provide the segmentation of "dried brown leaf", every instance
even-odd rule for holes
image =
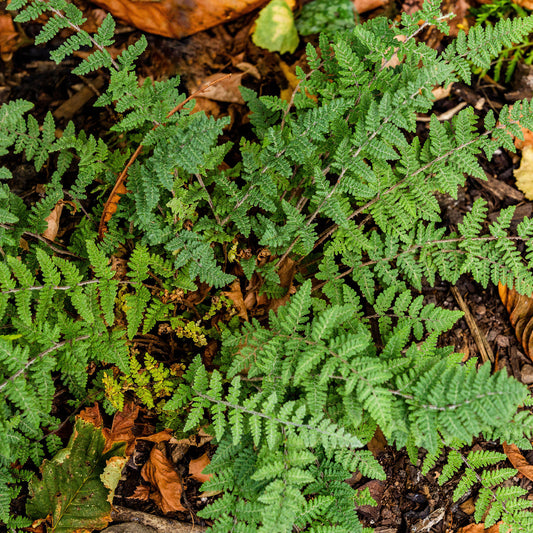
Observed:
[[[210,86],[202,91],[201,94],[202,98],[206,98],[217,101],[223,102],[245,104],[239,89],[243,77],[246,73],[232,74],[228,75],[223,73],[217,73],[205,79],[198,88],[199,89],[203,86],[219,79],[224,78],[219,82]]]
[[[487,529],[485,529],[484,524],[471,524],[460,529],[459,529],[457,533],[502,533],[499,527],[502,522],[498,522],[498,523]]]
[[[81,419],[92,424],[96,427],[103,427],[103,421],[99,407],[98,403],[96,401],[93,406],[83,409],[77,417]]]
[[[60,219],[64,204],[63,200],[60,200],[54,207],[49,215],[44,219],[47,223],[47,228],[42,234],[43,237],[51,241],[54,241],[57,235],[59,229],[59,225]]]
[[[205,453],[197,459],[192,459],[189,464],[189,475],[194,479],[199,482],[203,483],[211,479],[213,474],[203,474],[203,470],[210,464],[210,460],[207,453]]]
[[[246,306],[244,301],[242,292],[239,280],[235,280],[230,286],[230,290],[222,292],[225,296],[229,298],[233,303],[238,312],[238,316],[248,321],[248,315]]]
[[[206,29],[239,17],[265,4],[268,0],[164,0],[156,2],[138,2],[131,0],[94,0],[96,4],[108,10],[115,16],[144,31],[168,37],[180,39]]]
[[[164,513],[187,510],[181,505],[182,484],[181,480],[173,465],[163,452],[156,445],[151,451],[149,459],[141,471],[141,475],[144,480],[150,482],[152,490],[150,497],[160,509]]]
[[[111,448],[114,442],[118,442],[121,441],[126,442],[126,455],[131,455],[135,446],[136,437],[133,433],[133,428],[139,412],[140,407],[132,402],[126,402],[122,411],[115,414],[113,420],[111,429],[105,428],[103,430],[104,437],[106,438],[106,444],[104,452]]]
[[[150,487],[146,485],[138,485],[135,489],[134,493],[131,496],[131,498],[146,501],[149,499],[150,495]]]
[[[509,289],[506,285],[499,284],[498,287],[500,297],[506,308],[509,314],[511,324],[515,330],[516,336],[524,349],[525,353],[533,360],[533,298],[523,295],[518,294],[514,289]]]
[[[0,14],[0,55],[3,61],[7,62],[11,60],[13,52],[17,49],[20,41],[19,35],[15,29],[11,15],[7,14]]]
[[[388,0],[353,0],[353,4],[356,12],[360,14],[364,13],[382,6],[386,4]]]
[[[533,481],[533,466],[525,458],[516,445],[504,443],[503,445],[503,449],[509,460],[516,469],[524,476],[529,479]]]
[[[170,429],[166,429],[151,436],[141,437],[142,439],[147,441],[156,443],[165,442],[169,441],[172,437],[172,432]]]

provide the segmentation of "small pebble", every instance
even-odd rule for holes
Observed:
[[[521,372],[522,383],[529,384],[533,383],[533,366],[528,364],[526,364],[522,367]]]

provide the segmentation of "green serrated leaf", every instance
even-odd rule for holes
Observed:
[[[34,477],[29,485],[29,498],[26,508],[28,516],[34,519],[45,519],[49,517],[51,524],[48,530],[57,533],[68,533],[83,529],[101,529],[107,525],[111,519],[111,505],[108,500],[109,492],[100,477],[105,471],[107,462],[113,458],[124,456],[125,447],[123,442],[116,444],[104,454],[105,440],[102,430],[79,418],[75,425],[73,433],[66,448],[57,453],[53,459],[44,461],[41,467],[41,479]]]

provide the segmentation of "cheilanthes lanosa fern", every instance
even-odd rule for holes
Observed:
[[[533,223],[526,218],[510,236],[513,208],[505,209],[496,221],[485,223],[486,203],[478,199],[455,232],[443,226],[436,192],[455,196],[468,175],[486,179],[476,157],[482,153],[489,158],[499,146],[514,150],[512,135],[521,136],[520,124],[533,129],[533,113],[527,100],[480,118],[468,107],[444,124],[432,116],[427,140],[416,137],[416,115],[432,110],[434,86],[470,81],[470,64],[487,69],[493,56],[533,31],[533,18],[523,18],[461,32],[441,54],[415,39],[429,24],[448,29],[437,2],[426,2],[422,10],[395,25],[380,17],[333,37],[321,36],[318,48],[307,45],[308,69],[298,71],[300,82],[289,102],[243,88],[254,136],[240,141],[240,162],[222,165],[231,146],[218,140],[229,121],[191,113],[193,102],[171,114],[186,97],[178,92],[178,79],[139,83],[134,64],[147,46],[143,37],[114,60],[105,48],[113,44],[114,22],[109,15],[93,36],[82,30],[83,14],[66,0],[11,0],[20,22],[50,16],[35,42],[46,43],[65,27],[74,31],[51,55],[58,62],[87,45],[94,50],[73,72],[109,71],[109,85],[95,105],[113,107],[118,119],[105,139],[123,139],[112,146],[67,124],[60,137],[50,113],[41,126],[31,114],[32,104],[18,99],[0,107],[0,154],[20,154],[39,171],[46,164],[50,177],[43,199],[29,206],[9,190],[10,170],[0,168],[0,398],[0,519],[12,528],[29,524],[27,519],[10,515],[10,503],[32,472],[12,466],[37,464],[61,445],[53,431],[60,422],[51,412],[56,385],[67,387],[73,401],[83,401],[88,385],[87,364],[98,368],[90,389],[102,395],[114,370],[130,377],[134,338],[165,322],[176,325],[193,323],[181,304],[184,295],[207,283],[213,298],[241,272],[272,299],[286,295],[277,272],[290,261],[305,268],[297,269],[294,294],[268,320],[241,324],[233,318],[219,333],[220,349],[213,372],[207,370],[199,356],[185,361],[187,372],[164,382],[171,397],[162,408],[176,429],[191,432],[208,425],[219,445],[210,467],[215,476],[204,487],[223,494],[201,514],[214,520],[212,531],[220,532],[363,531],[353,505],[372,502],[368,492],[358,493],[342,481],[356,470],[371,478],[384,479],[384,471],[365,446],[379,426],[391,445],[406,447],[413,461],[426,450],[425,469],[432,468],[443,454],[448,458],[442,481],[461,471],[457,499],[476,485],[481,489],[475,518],[490,524],[501,520],[515,531],[531,531],[532,515],[521,488],[500,486],[515,473],[510,469],[487,469],[503,460],[501,453],[461,452],[478,435],[527,447],[533,432],[533,416],[521,407],[528,402],[528,389],[503,373],[462,361],[451,349],[436,347],[439,336],[453,325],[460,313],[425,304],[419,289],[439,278],[453,283],[466,273],[484,286],[502,281],[524,293],[533,291],[531,271]],[[66,195],[77,204],[91,197],[92,217],[81,218],[62,249],[40,237],[51,209]],[[101,243],[95,226],[104,205],[97,192],[111,187],[139,141],[145,147],[128,171],[127,189]],[[117,277],[108,259],[120,249],[127,262],[127,274]],[[256,260],[262,248],[268,248],[271,261]],[[62,177],[68,172],[70,187],[66,189]]]

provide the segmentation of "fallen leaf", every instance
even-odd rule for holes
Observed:
[[[382,68],[394,68],[400,64],[400,61],[397,55],[397,51],[399,50],[399,47],[395,47],[394,52],[392,56],[389,60],[385,62],[383,60],[382,64]],[[399,41],[400,42],[405,42],[405,41],[407,37],[404,35],[395,35],[395,40]]]
[[[18,47],[19,41],[20,43],[19,35],[15,29],[11,15],[7,14],[0,14],[0,56],[3,61],[7,62],[11,60],[13,53]]]
[[[466,514],[469,515],[473,515],[475,511],[475,507],[474,498],[471,497],[464,502],[459,506],[462,511]]]
[[[172,38],[180,39],[193,34],[237,18],[265,4],[267,0],[163,0],[155,2],[138,2],[134,0],[95,0],[94,3],[108,10],[115,16],[144,31]]]
[[[138,485],[135,490],[131,497],[131,498],[146,501],[149,499],[150,495],[150,487],[146,485]]]
[[[503,443],[503,449],[509,460],[516,469],[524,476],[529,479],[533,481],[533,466],[525,458],[520,451],[516,445],[512,444]]]
[[[373,437],[368,443],[367,447],[372,453],[376,459],[381,453],[385,451],[385,450],[388,445],[386,438],[381,429],[378,426]]]
[[[135,446],[136,438],[132,431],[139,413],[140,408],[132,402],[126,402],[122,411],[115,413],[112,424],[111,429],[104,428],[103,433],[106,440],[106,446],[105,450],[110,449],[115,442],[126,442],[126,455],[131,455]]]
[[[517,4],[517,5],[527,9],[529,10],[533,10],[533,0],[513,0],[513,3]]]
[[[238,312],[238,316],[248,321],[248,315],[241,288],[239,280],[235,280],[230,286],[230,291],[223,291],[222,293],[232,301],[234,305]]]
[[[484,524],[471,524],[459,529],[457,533],[501,533],[499,527],[502,522],[498,522],[498,523],[494,525],[487,529],[485,529]]]
[[[150,497],[160,509],[164,513],[187,510],[181,505],[182,484],[181,480],[173,465],[162,451],[155,445],[151,451],[149,459],[142,469],[141,475],[144,480],[150,482],[152,490]]]
[[[47,223],[47,229],[42,233],[42,237],[43,237],[51,241],[54,241],[57,235],[59,228],[59,223],[64,204],[63,200],[59,200],[54,207],[49,215],[44,219]]]
[[[116,445],[104,454],[105,439],[100,428],[78,417],[67,447],[60,451],[50,460],[45,460],[40,468],[41,478],[33,477],[29,484],[29,498],[25,509],[29,517],[37,520],[46,519],[50,524],[49,531],[87,531],[104,528],[111,520],[111,506],[108,500],[109,490],[102,481],[101,477],[110,461],[114,463],[114,457],[123,457],[124,445]]]
[[[276,311],[281,306],[288,302],[291,296],[294,292],[292,283],[296,272],[296,262],[287,257],[280,266],[278,270],[278,273],[280,281],[280,286],[288,290],[285,295],[279,298],[274,298],[269,301],[268,309]]]
[[[521,163],[519,168],[514,170],[514,175],[516,179],[516,185],[518,189],[522,191],[528,200],[533,200],[533,144],[528,144],[523,146]]]
[[[207,453],[205,453],[197,459],[192,459],[189,464],[189,475],[194,479],[202,483],[206,482],[212,478],[213,474],[202,474],[203,470],[210,464],[210,460]]]
[[[505,285],[499,283],[498,288],[500,297],[509,314],[509,319],[512,326],[515,330],[516,336],[524,349],[525,353],[533,360],[533,298],[523,295],[518,294],[514,289],[510,289]]]
[[[103,486],[109,490],[107,500],[111,505],[113,502],[115,491],[121,478],[123,470],[128,460],[126,457],[117,456],[109,458],[103,472],[100,476]]]
[[[259,47],[264,48],[272,52],[278,52],[282,54],[288,52],[293,53],[297,48],[299,41],[298,32],[297,32],[292,11],[286,0],[271,0],[266,7],[261,10],[256,21],[256,26],[252,36],[252,41]]]
[[[166,429],[162,431],[150,436],[142,437],[141,436],[142,440],[147,440],[147,441],[156,443],[165,442],[169,441],[172,437],[172,432],[170,429]]]
[[[201,97],[217,101],[224,102],[244,104],[244,100],[239,90],[244,73],[245,72],[237,74],[232,74],[228,75],[223,73],[218,73],[208,77],[202,82],[198,89],[219,79],[223,79],[220,82],[210,85],[201,92]]]
[[[353,4],[356,12],[360,14],[365,13],[372,10],[382,6],[386,4],[388,0],[353,0]]]
[[[78,418],[90,423],[96,427],[103,427],[103,421],[99,407],[98,403],[96,401],[93,406],[83,409],[78,416]]]

